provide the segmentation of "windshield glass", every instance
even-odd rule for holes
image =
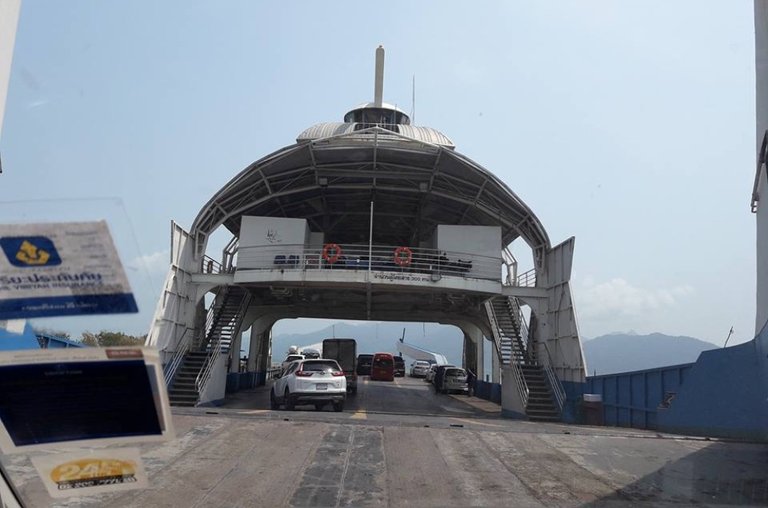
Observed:
[[[304,362],[300,370],[307,371],[316,371],[320,372],[327,371],[337,371],[341,370],[338,365],[335,361],[314,361],[310,362]]]
[[[10,476],[26,506],[558,506],[768,504],[765,469],[768,411],[768,145],[768,0],[445,2],[434,0],[373,6],[361,3],[0,0],[0,393],[0,477]],[[345,375],[294,375],[307,357],[339,361],[303,365],[306,371],[343,369]],[[363,350],[403,355],[377,359]]]
[[[393,367],[393,359],[390,357],[375,357],[373,362],[373,366],[376,367],[380,367],[384,368],[389,367]]]

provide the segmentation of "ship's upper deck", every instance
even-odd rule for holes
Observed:
[[[209,235],[222,225],[239,239],[242,219],[249,216],[299,219],[306,220],[309,232],[322,235],[323,243],[351,245],[387,245],[439,249],[436,238],[438,226],[491,226],[499,229],[498,242],[487,254],[498,257],[504,248],[520,237],[532,248],[535,265],[541,266],[544,254],[551,246],[545,229],[530,208],[497,176],[457,151],[452,140],[436,129],[412,125],[410,117],[396,106],[383,102],[383,48],[378,48],[377,53],[375,100],[355,107],[345,114],[342,122],[320,123],[302,131],[296,142],[258,160],[237,175],[211,198],[195,219],[191,232],[195,242],[195,257],[204,256]]]

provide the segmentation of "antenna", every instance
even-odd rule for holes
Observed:
[[[416,91],[415,78],[415,74],[413,74],[412,81],[412,105],[410,119],[411,117],[411,124],[415,126],[415,105]]]
[[[404,326],[402,335],[400,339],[401,344],[403,341],[404,343],[405,331],[406,333],[406,328]]]
[[[733,326],[732,326],[725,341],[723,348],[725,348],[726,347],[729,340],[734,331]]]
[[[382,106],[383,98],[384,64],[385,52],[383,46],[379,45],[375,53],[375,79],[374,102],[374,106],[379,108]]]

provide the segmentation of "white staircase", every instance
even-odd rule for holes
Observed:
[[[198,401],[201,392],[210,377],[213,364],[222,357],[229,354],[233,339],[240,330],[245,312],[250,302],[251,296],[247,290],[237,286],[223,287],[208,310],[205,329],[191,349],[185,353],[179,367],[169,382],[169,397],[171,405],[180,406],[194,406]]]
[[[526,344],[528,336],[524,316],[515,297],[497,296],[486,307],[489,313],[489,318],[497,339],[498,353],[503,366],[511,366],[521,392],[524,396],[526,414],[531,421],[561,421],[561,410],[558,399],[553,392],[552,383],[560,383],[537,360],[534,348],[529,349]]]

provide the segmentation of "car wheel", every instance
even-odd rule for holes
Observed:
[[[274,391],[274,389],[273,388],[270,392],[270,409],[275,410],[279,409],[279,404],[277,401]]]
[[[357,386],[355,386],[351,388],[351,393],[352,395],[356,395],[358,390]]]
[[[290,393],[288,388],[286,387],[283,398],[285,406],[287,410],[292,411],[295,409],[295,403],[290,397]]]
[[[336,412],[342,412],[344,408],[344,402],[342,401],[338,401],[340,402],[333,402],[333,410]]]
[[[325,404],[317,403],[314,406],[316,411],[321,411],[323,409],[324,405]]]

